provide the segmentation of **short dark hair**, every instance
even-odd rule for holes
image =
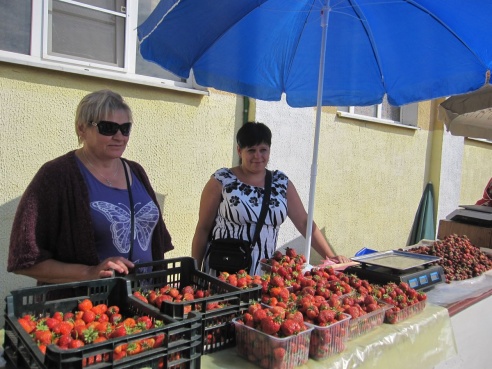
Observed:
[[[238,131],[236,135],[236,141],[238,145],[241,149],[246,147],[250,147],[264,143],[271,147],[271,142],[272,134],[270,129],[264,124],[259,122],[246,122]]]

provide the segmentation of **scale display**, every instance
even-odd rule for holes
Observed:
[[[360,265],[347,268],[345,272],[354,274],[373,283],[383,284],[391,282],[397,283],[402,282],[407,282],[411,288],[418,290],[426,290],[431,289],[434,285],[445,281],[444,270],[438,265],[432,265],[441,258],[435,256],[416,254],[404,251],[390,250],[392,251],[378,252],[352,258],[351,259],[360,263]]]

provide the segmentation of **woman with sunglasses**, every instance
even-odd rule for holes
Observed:
[[[170,235],[165,225],[155,193],[143,168],[138,163],[121,158],[129,140],[132,124],[132,111],[119,94],[108,90],[101,90],[87,95],[80,102],[76,111],[75,128],[80,148],[44,164],[32,180],[21,199],[15,217],[11,235],[8,263],[8,271],[34,278],[41,283],[60,283],[111,277],[114,273],[127,274],[135,263],[163,259],[165,252],[173,249]]]

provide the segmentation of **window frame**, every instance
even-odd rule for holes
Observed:
[[[415,130],[419,130],[418,123],[418,103],[414,103],[406,105],[400,106],[400,120],[396,121],[389,119],[381,118],[383,109],[383,103],[372,105],[376,107],[376,117],[355,113],[355,106],[342,107],[344,108],[348,108],[348,111],[341,111],[339,106],[337,109],[337,116],[341,117],[370,122],[382,124]]]
[[[137,38],[139,0],[125,0],[126,17],[125,24],[124,67],[113,66],[101,63],[92,62],[55,55],[48,55],[48,10],[51,0],[32,0],[31,9],[30,54],[23,54],[15,52],[0,50],[0,61],[4,62],[89,76],[174,90],[203,95],[209,95],[208,89],[195,83],[192,72],[185,82],[136,74]],[[56,0],[62,2],[72,4],[78,2],[73,0]],[[90,8],[91,5],[83,4]]]

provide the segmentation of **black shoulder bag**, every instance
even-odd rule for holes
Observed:
[[[265,182],[265,191],[261,211],[257,222],[254,236],[252,242],[233,238],[219,239],[212,240],[207,253],[209,267],[219,272],[235,273],[242,269],[248,272],[252,264],[252,251],[259,241],[259,236],[265,220],[269,202],[270,202],[271,184],[272,176],[270,171],[266,169]]]

